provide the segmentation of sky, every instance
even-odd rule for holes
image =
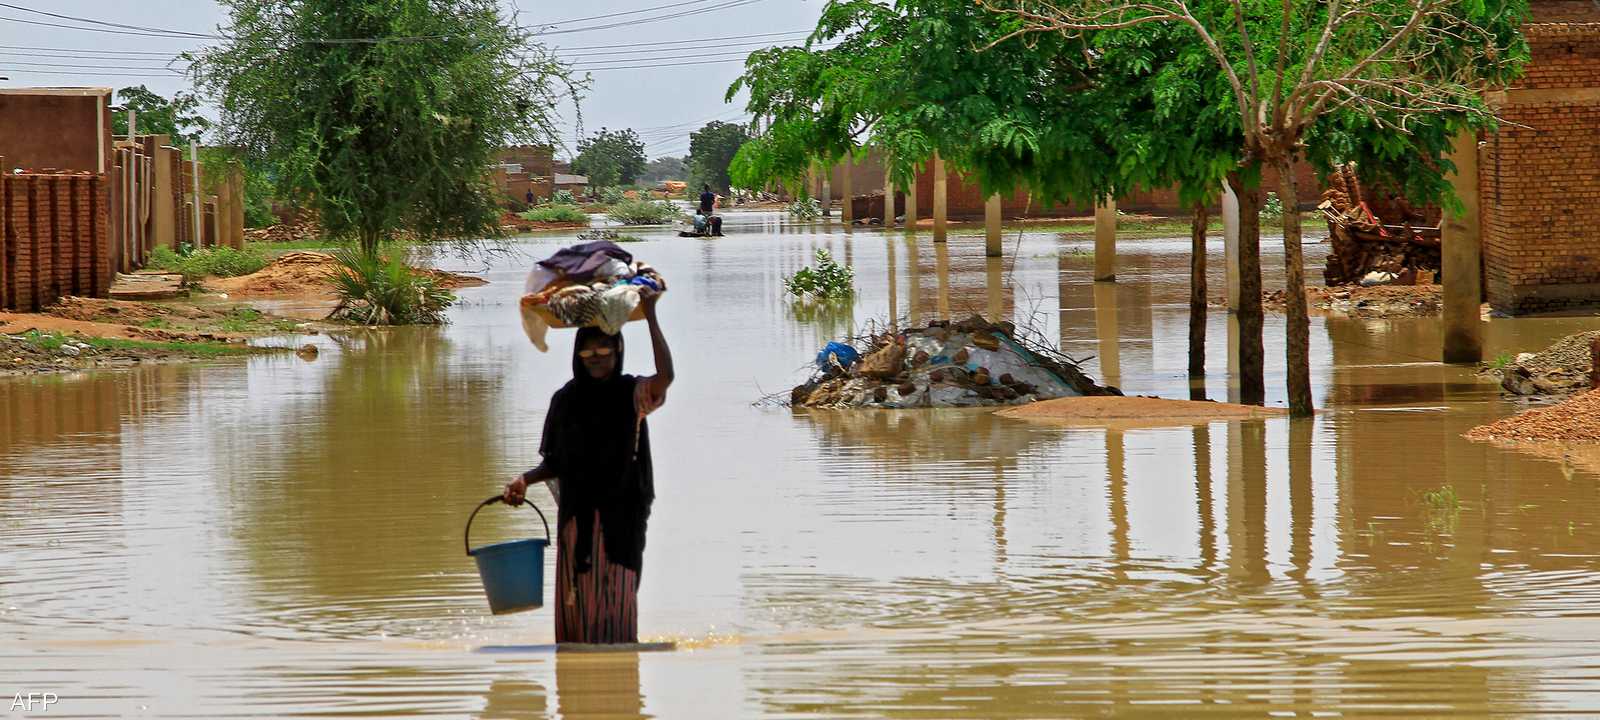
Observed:
[[[545,0],[500,0],[508,14],[515,13],[520,25],[544,29],[538,38],[593,79],[581,106],[582,128],[590,134],[600,128],[635,128],[646,142],[647,156],[686,155],[691,131],[712,120],[744,121],[743,100],[724,104],[725,89],[740,75],[744,53],[771,44],[795,44],[814,26],[825,0],[591,0],[560,4]],[[211,41],[169,36],[182,33],[215,34],[228,18],[217,0],[0,0],[0,78],[0,87],[59,86],[123,87],[142,84],[165,96],[191,87],[181,74],[165,68],[175,53],[198,48]],[[576,144],[578,113],[570,105],[562,108],[564,155]],[[30,11],[159,29],[160,33],[144,33],[45,15]]]

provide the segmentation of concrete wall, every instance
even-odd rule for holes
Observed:
[[[63,295],[104,296],[110,285],[111,271],[107,222],[105,176],[88,173],[66,174],[28,174],[0,176],[0,308],[34,311],[49,305]]]
[[[6,158],[6,171],[17,168],[29,171],[72,171],[105,172],[111,156],[112,138],[110,105],[112,90],[103,88],[26,88],[22,89],[0,89],[0,155]]]
[[[1533,2],[1534,22],[1523,28],[1533,56],[1520,83],[1490,97],[1507,121],[1497,133],[1483,138],[1479,158],[1486,294],[1494,309],[1516,315],[1600,303],[1600,12],[1588,3]]]

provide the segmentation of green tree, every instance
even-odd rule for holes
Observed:
[[[737,152],[751,137],[747,127],[741,124],[713,121],[690,135],[690,152],[687,159],[689,184],[695,190],[708,183],[716,191],[727,195],[731,190],[729,168]]]
[[[129,110],[136,112],[137,131],[142,135],[165,134],[171,137],[173,144],[186,149],[190,141],[199,141],[202,135],[212,127],[212,123],[198,112],[200,101],[195,94],[179,91],[170,100],[150,90],[144,85],[125,87],[117,92],[119,103],[126,109],[113,113],[113,133],[119,135],[128,135]]]
[[[655,184],[669,180],[684,180],[688,175],[686,162],[687,158],[667,156],[662,156],[649,161],[646,165],[644,172],[638,179],[640,183]]]
[[[1280,3],[1244,3],[1234,0],[1084,0],[1064,6],[1028,0],[980,0],[1027,25],[1017,33],[1080,34],[1161,25],[1187,30],[1225,81],[1239,121],[1238,144],[1247,170],[1269,165],[1279,174],[1279,196],[1287,210],[1283,216],[1286,277],[1288,394],[1292,414],[1303,416],[1313,413],[1309,366],[1309,328],[1294,164],[1304,158],[1323,166],[1339,157],[1388,158],[1379,172],[1401,169],[1407,177],[1402,185],[1419,200],[1456,202],[1443,173],[1454,168],[1442,157],[1453,135],[1493,126],[1496,118],[1479,93],[1488,86],[1503,86],[1518,75],[1529,52],[1518,30],[1527,15],[1527,0],[1476,0],[1467,3],[1436,0],[1284,0]]]
[[[613,131],[603,128],[592,137],[581,140],[578,145],[578,153],[572,164],[574,173],[588,176],[590,186],[597,189],[633,184],[645,170],[646,162],[643,143],[633,129],[626,129]]]
[[[273,167],[281,194],[313,208],[332,237],[355,240],[367,254],[402,229],[424,240],[452,239],[464,242],[498,234],[498,196],[485,170],[504,145],[550,143],[556,136],[554,107],[563,95],[578,93],[567,68],[503,15],[495,0],[301,0],[292,4],[265,0],[222,0],[231,15],[223,42],[188,56],[197,86],[220,105],[223,140]]]

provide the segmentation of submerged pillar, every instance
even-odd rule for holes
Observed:
[[[917,189],[918,185],[915,170],[911,176],[910,184],[904,190],[905,195],[904,224],[907,230],[914,230],[917,221],[918,209]]]
[[[1239,260],[1240,216],[1239,199],[1228,182],[1222,182],[1221,204],[1223,231],[1225,250],[1225,284],[1227,308],[1232,311],[1239,307],[1241,282]]]
[[[1115,198],[1108,196],[1095,206],[1095,264],[1094,281],[1115,281],[1116,268],[1115,257],[1116,253],[1115,237],[1116,233],[1116,203]]]
[[[1462,206],[1461,213],[1445,212],[1442,230],[1442,271],[1443,361],[1447,363],[1476,363],[1482,359],[1482,322],[1480,316],[1480,305],[1482,294],[1481,260],[1481,240],[1479,220],[1479,178],[1477,158],[1477,140],[1475,131],[1462,131],[1453,141],[1450,157],[1457,169],[1451,176],[1452,187]]]
[[[985,253],[987,257],[995,258],[1002,256],[1002,197],[998,192],[988,198],[985,205],[985,228],[986,234]]]
[[[947,238],[947,177],[945,164],[941,156],[935,152],[933,160],[933,230],[935,242],[945,242]]]
[[[886,229],[894,226],[896,217],[895,186],[893,181],[892,169],[888,164],[886,157],[884,187],[885,199],[883,224]]]
[[[851,157],[848,153],[839,166],[840,170],[841,219],[848,232],[854,221]]]

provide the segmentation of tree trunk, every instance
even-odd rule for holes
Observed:
[[[1206,245],[1209,210],[1204,200],[1196,203],[1193,216],[1191,235],[1191,284],[1189,330],[1189,362],[1188,367],[1191,383],[1198,379],[1203,381],[1205,370],[1205,352],[1208,303],[1207,294],[1207,264]],[[1203,382],[1200,390],[1203,395]]]
[[[1235,312],[1239,327],[1240,399],[1243,404],[1263,405],[1265,400],[1264,377],[1263,319],[1259,246],[1260,240],[1260,224],[1261,192],[1259,187],[1247,187],[1240,171],[1229,174],[1228,182],[1237,197],[1239,206],[1239,302]]]
[[[1283,225],[1286,271],[1286,308],[1287,322],[1286,353],[1288,392],[1291,416],[1309,417],[1314,411],[1310,380],[1309,357],[1309,321],[1304,276],[1301,221],[1298,211],[1298,197],[1292,155],[1288,155],[1279,161],[1276,166],[1280,177],[1280,199],[1283,210]]]

